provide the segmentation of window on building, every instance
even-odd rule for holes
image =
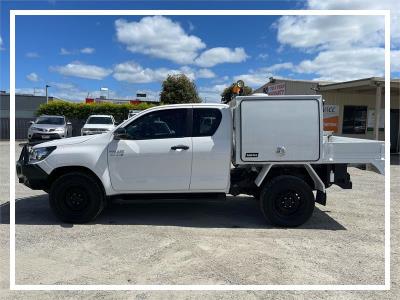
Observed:
[[[365,134],[366,130],[367,116],[367,106],[344,106],[343,119],[342,134]]]

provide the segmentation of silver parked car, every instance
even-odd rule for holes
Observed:
[[[31,121],[31,125],[28,130],[28,139],[31,143],[32,141],[45,140],[60,139],[72,136],[72,124],[66,120],[65,116],[51,115],[40,115],[35,121]]]

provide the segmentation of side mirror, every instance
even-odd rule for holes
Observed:
[[[118,140],[127,138],[127,132],[125,128],[121,127],[122,128],[118,128],[113,132],[114,138],[114,139]]]
[[[71,122],[67,122],[67,125],[72,125],[72,123]]]
[[[31,121],[29,122],[31,126],[32,125],[34,124],[34,121]]]

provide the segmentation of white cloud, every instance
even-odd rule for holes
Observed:
[[[161,81],[165,79],[169,74],[175,74],[179,73],[179,70],[171,70],[164,68],[152,69],[148,68],[144,68],[140,65],[134,62],[126,62],[118,64],[114,67],[114,72],[113,76],[116,80],[120,81],[124,81],[134,83],[145,83]]]
[[[225,63],[239,63],[245,61],[248,57],[244,49],[239,47],[232,50],[232,49],[224,47],[215,47],[217,48],[212,48],[203,52],[200,56],[196,58],[195,62],[198,66],[205,67],[212,67],[218,64]]]
[[[50,71],[55,71],[62,75],[67,76],[71,76],[83,78],[90,79],[100,80],[106,77],[112,73],[112,70],[101,67],[94,65],[89,65],[79,62],[73,62],[63,66],[54,66],[50,67]]]
[[[31,95],[44,96],[45,94],[45,90],[42,88],[16,88],[15,90],[16,94],[27,94]]]
[[[199,70],[192,68],[188,66],[184,66],[180,68],[178,73],[182,73],[184,74],[192,80],[194,80],[198,78],[207,78],[205,79],[213,78],[216,76],[214,72],[212,70],[204,68]]]
[[[260,53],[257,57],[257,59],[264,60],[265,60],[270,56],[266,53]]]
[[[39,54],[35,52],[28,52],[24,55],[28,58],[39,58]]]
[[[95,50],[94,48],[86,47],[81,49],[80,48],[80,52],[84,54],[92,54],[96,51]]]
[[[302,61],[297,65],[293,66],[293,71],[298,73],[315,74],[317,80],[351,80],[366,77],[383,76],[384,72],[384,18],[380,16],[283,16],[274,25],[277,30],[277,38],[281,45],[301,49],[315,57]],[[392,52],[392,71],[399,68],[399,63],[394,60],[399,59],[396,48],[400,47],[400,0],[384,0],[380,1],[364,0],[341,1],[331,0],[320,1],[314,0],[309,0],[304,7],[310,9],[390,9],[392,16],[391,22]]]
[[[207,69],[203,69],[197,70],[187,66],[184,66],[179,69],[156,68],[158,69],[145,68],[133,61],[128,61],[115,65],[114,70],[113,77],[119,81],[124,81],[134,83],[141,83],[160,82],[164,80],[168,75],[183,74],[187,76],[192,80],[199,78],[211,78],[215,76],[215,75],[212,71]]]
[[[204,92],[215,92],[221,94],[223,90],[229,86],[228,82],[223,84],[218,84],[211,86],[207,87],[201,87],[200,86],[199,91]]]
[[[392,50],[391,53],[391,72],[400,72],[400,50]]]
[[[72,52],[64,48],[61,48],[59,54],[62,55],[71,55],[72,53]]]
[[[384,50],[381,48],[353,48],[355,49],[339,50],[334,50],[322,51],[313,60],[304,60],[295,68],[298,73],[316,74],[320,77],[315,78],[316,80],[341,81],[378,76],[383,76],[384,64]]]
[[[62,83],[56,82],[51,82],[50,84],[53,88],[60,89],[74,89],[75,87],[75,85],[71,83],[67,83],[63,82]]]
[[[190,64],[197,57],[198,51],[206,47],[200,38],[193,35],[188,35],[183,29],[180,24],[162,16],[155,16],[151,17],[144,17],[138,22],[129,22],[123,19],[119,19],[115,21],[116,32],[118,41],[126,45],[127,49],[132,52],[144,54],[159,58],[167,59],[180,64]]]
[[[188,23],[189,27],[189,31],[192,31],[196,28],[195,27],[193,23],[189,21]]]
[[[383,30],[384,26],[384,21],[383,17],[375,16],[282,16],[276,24],[277,28],[277,39],[281,44],[306,50],[331,49],[339,49],[348,48],[354,46],[378,46],[382,44],[384,40]]]
[[[62,55],[76,55],[80,53],[85,54],[93,54],[95,51],[95,49],[90,47],[84,47],[86,48],[76,49],[72,49],[61,48],[59,54]]]
[[[263,85],[266,84],[271,76],[277,77],[276,72],[283,70],[292,70],[296,67],[290,62],[285,62],[276,64],[266,67],[262,67],[255,70],[249,70],[249,72],[235,76],[233,77],[235,83],[238,80],[244,80],[245,84],[253,88],[253,89],[258,88]]]
[[[334,9],[375,10],[382,9],[391,11],[391,31],[392,43],[395,45],[400,46],[400,1],[396,0],[382,0],[378,1],[374,0],[354,0],[348,1],[326,0],[322,1],[318,0],[308,0],[308,5],[307,5],[309,9]]]
[[[216,84],[220,84],[228,82],[230,77],[227,75],[224,76],[215,78],[212,82]]]
[[[86,89],[78,86],[74,84],[66,82],[50,82],[49,95],[61,99],[68,100],[78,102],[83,102],[86,97],[91,97],[96,98],[101,95],[101,90],[96,90]],[[26,94],[45,95],[45,90],[42,88],[16,88],[16,92],[19,93]],[[110,98],[121,99],[135,99],[137,94],[128,94],[122,95],[115,91],[111,90],[109,92]],[[139,92],[144,92],[149,95],[147,98],[151,100],[158,100],[158,96],[159,92],[149,90],[147,91],[136,91]]]
[[[211,86],[203,86],[199,88],[199,94],[203,101],[206,102],[220,102],[221,98],[221,94],[225,88],[229,86],[228,82],[223,84],[219,84]]]
[[[96,98],[100,96],[101,92],[99,90],[95,90],[95,91],[82,88],[71,83],[65,82],[50,82],[51,88],[49,89],[50,95],[58,98],[72,101],[83,102],[87,96]],[[110,90],[109,93],[111,98],[123,98],[118,96],[115,92]]]
[[[39,76],[35,73],[33,72],[29,74],[26,76],[27,79],[33,82],[35,82],[39,81]]]
[[[251,70],[246,74],[235,76],[234,80],[243,79],[245,83],[254,88],[257,88],[268,82],[268,78],[272,76],[276,78],[280,75],[272,72],[276,72],[286,69],[290,70],[295,74],[314,74],[317,81],[342,81],[379,76],[384,76],[384,49],[377,47],[368,47],[364,48],[358,48],[342,50],[329,50],[319,52],[314,58],[302,61],[296,65],[290,62],[276,64],[269,67],[260,68],[256,70]],[[400,50],[391,50],[391,72],[399,72],[400,68]]]
[[[197,72],[197,77],[200,78],[214,78],[216,76],[214,72],[209,69],[208,69],[202,68],[204,69],[199,69]]]
[[[294,68],[293,64],[289,62],[284,62],[286,63],[281,63],[275,64],[271,66],[263,68],[262,69],[267,72],[274,72],[287,69],[289,70]]]
[[[247,73],[234,76],[234,80],[235,82],[238,80],[242,80],[246,83],[245,84],[253,88],[257,88],[263,85],[268,82],[268,78],[274,75],[272,73],[268,73],[266,70],[262,69],[258,69],[256,70],[251,70]]]

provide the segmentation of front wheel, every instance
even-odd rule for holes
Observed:
[[[267,220],[271,222],[274,225],[285,227],[295,227],[303,224],[310,218],[313,212],[315,204],[315,199],[311,187],[302,179],[294,176],[286,175],[281,175],[272,180],[262,188],[260,196],[260,204],[261,210]]]
[[[100,214],[104,207],[105,201],[104,193],[98,183],[92,176],[79,172],[72,172],[61,176],[54,181],[51,187],[49,195],[50,206],[51,208],[58,218],[65,222],[72,223],[86,223],[96,218]]]

